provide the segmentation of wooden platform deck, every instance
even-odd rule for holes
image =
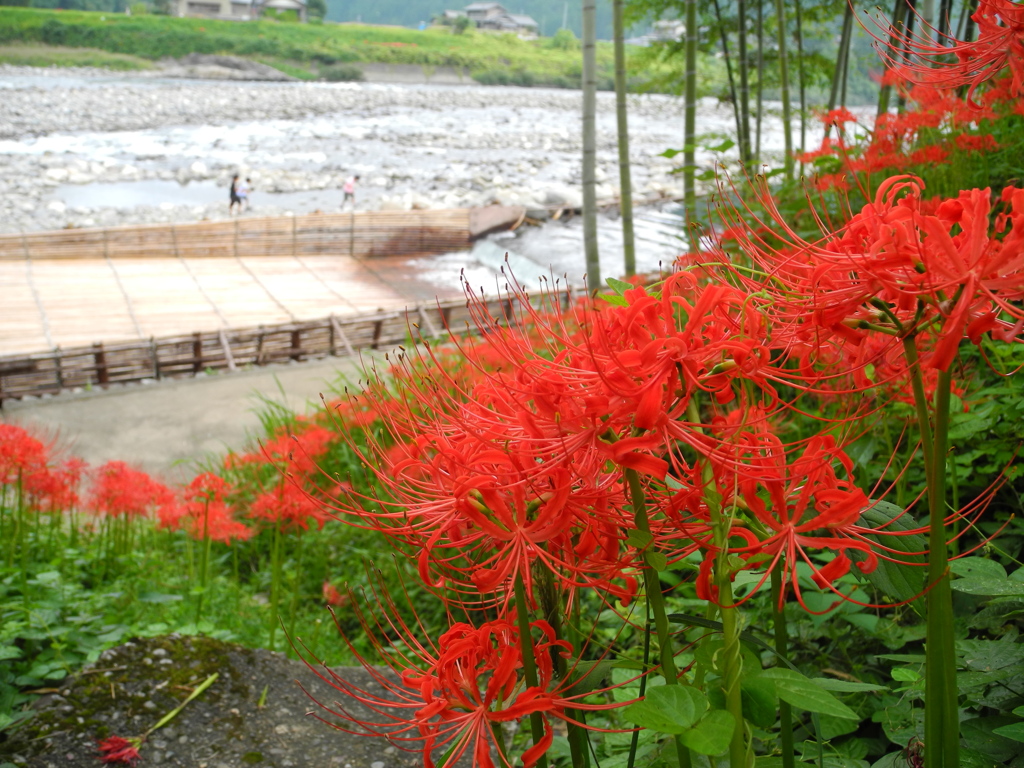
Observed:
[[[117,342],[212,330],[307,321],[331,316],[346,317],[460,297],[457,283],[446,287],[417,279],[414,260],[407,257],[382,257],[370,262],[346,256],[180,259],[83,259],[73,261],[0,261],[0,277],[4,309],[0,318],[0,356],[78,346],[98,341]]]
[[[87,230],[0,236],[0,398],[52,391],[83,384],[187,374],[201,370],[333,354],[405,337],[405,311],[410,308],[436,330],[463,300],[458,282],[440,286],[423,275],[426,255],[465,250],[480,233],[513,224],[521,211],[495,208],[473,213],[467,210],[323,215],[240,220],[192,225]]]

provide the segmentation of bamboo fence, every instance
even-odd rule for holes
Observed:
[[[442,210],[360,212],[279,217],[239,218],[225,221],[88,229],[72,229],[46,232],[0,235],[0,261],[102,258],[232,258],[236,257],[341,255],[361,258],[426,255],[468,249],[477,233],[471,219],[477,218],[467,209]]]
[[[210,371],[231,371],[254,366],[322,358],[334,355],[352,355],[361,349],[387,349],[416,339],[446,336],[449,330],[475,329],[465,298],[431,305],[419,305],[405,311],[384,311],[343,318],[332,316],[314,321],[212,331],[130,342],[105,344],[100,342],[87,346],[53,350],[34,354],[0,357],[0,400],[59,393],[65,390],[192,376]],[[489,301],[488,308],[494,317],[511,319],[513,308],[510,299]]]

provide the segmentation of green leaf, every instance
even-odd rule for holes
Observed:
[[[630,283],[610,277],[606,281],[609,286],[620,295],[624,294],[625,291],[633,289],[635,286]]]
[[[681,735],[681,740],[689,749],[704,755],[718,755],[724,753],[728,748],[736,724],[733,715],[725,710],[716,709],[712,711],[694,727],[689,729]]]
[[[778,700],[773,682],[759,677],[750,677],[741,680],[741,692],[744,717],[756,726],[767,729],[774,725],[778,715]]]
[[[628,306],[628,301],[623,297],[617,294],[599,294],[598,298],[610,304],[617,306]]]
[[[627,533],[626,543],[639,550],[643,550],[647,548],[654,539],[653,535],[649,532],[638,529],[630,529]]]
[[[896,535],[868,534],[866,538],[877,543],[883,543],[894,551],[889,556],[901,562],[892,562],[887,559],[879,558],[877,566],[871,573],[864,574],[864,578],[888,597],[897,601],[910,600],[922,594],[925,584],[924,565],[926,561],[924,556],[916,553],[927,551],[927,542],[924,536],[919,534]],[[870,528],[895,533],[908,531],[919,527],[916,521],[895,504],[873,499],[871,507],[861,513],[859,523]]]
[[[180,601],[184,600],[181,594],[165,594],[153,592],[142,592],[137,598],[140,602],[156,604],[161,604]]]
[[[962,577],[985,577],[993,579],[1006,579],[1007,575],[1002,565],[995,561],[980,557],[968,557],[951,561],[949,565],[951,572]]]
[[[807,711],[830,715],[834,717],[859,720],[859,716],[830,693],[802,674],[788,669],[776,668],[764,671],[760,677],[773,681],[779,698],[794,706]]]
[[[652,551],[645,552],[645,558],[650,567],[657,571],[665,571],[668,566],[667,558],[663,553]]]
[[[719,144],[714,146],[705,146],[704,149],[713,152],[725,152],[734,147],[736,143],[730,139],[726,139]]]
[[[810,680],[824,690],[839,692],[876,692],[889,690],[886,686],[873,684],[817,677]]]
[[[678,155],[683,153],[683,150],[671,149],[670,147],[658,155],[670,159],[672,159]]]
[[[610,659],[579,661],[575,666],[571,684],[566,694],[572,696],[589,693],[599,686],[615,665],[615,661]]]
[[[1024,596],[1024,583],[1003,579],[971,576],[954,580],[950,583],[952,589],[968,594],[984,596]]]
[[[995,729],[1016,723],[1016,718],[1004,715],[996,716],[974,718],[962,721],[961,726],[961,733],[967,747],[998,761],[1007,761],[1019,753],[1019,748],[1017,740],[995,733]]]
[[[706,697],[698,690],[689,686],[677,685],[667,685],[650,690],[645,700],[628,706],[622,712],[627,721],[649,729],[668,734],[681,734],[693,725],[707,711],[708,705]]]
[[[992,729],[992,733],[1019,742],[1024,742],[1024,721],[1013,723],[1006,725],[997,727]]]
[[[22,657],[22,650],[16,646],[9,645],[7,646],[0,646],[0,660],[16,659]]]
[[[910,668],[898,667],[891,670],[891,675],[894,680],[902,682],[916,682],[922,679],[921,674],[916,670]]]

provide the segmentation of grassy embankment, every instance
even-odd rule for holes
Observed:
[[[524,41],[511,34],[495,35],[472,31],[455,35],[446,27],[421,31],[395,27],[282,23],[277,21],[237,22],[158,16],[127,16],[118,14],[2,7],[0,11],[0,62],[51,66],[88,65],[127,69],[132,63],[141,68],[148,61],[196,53],[237,55],[257,60],[304,79],[347,79],[355,74],[352,63],[384,63],[417,65],[427,69],[445,66],[457,67],[481,83],[570,87],[579,87],[581,60],[576,39],[561,37]],[[598,43],[598,68],[601,87],[611,88],[613,69],[612,44]],[[125,55],[116,59],[105,59],[103,52]],[[653,72],[637,72],[641,80]]]

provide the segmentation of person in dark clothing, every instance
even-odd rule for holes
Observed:
[[[234,213],[236,205],[238,206],[238,210],[241,212],[243,201],[239,194],[239,176],[237,174],[233,176],[230,187],[230,196],[229,213]]]

